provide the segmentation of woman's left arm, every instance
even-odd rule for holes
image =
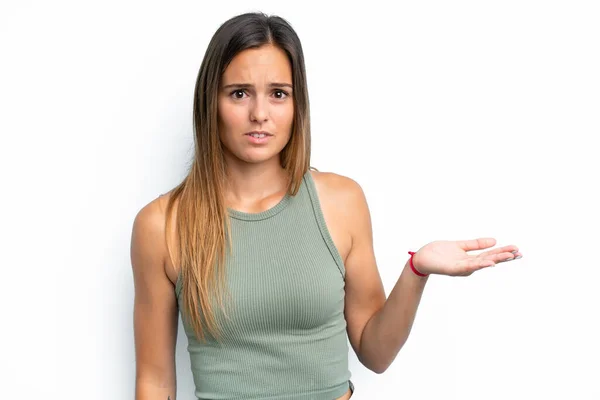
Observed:
[[[358,183],[348,180],[346,187],[344,208],[352,212],[346,213],[346,222],[352,238],[352,247],[345,261],[346,274],[345,313],[349,340],[360,362],[367,368],[377,373],[383,373],[393,361],[409,335],[424,288],[428,278],[418,276],[411,270],[408,261],[387,300],[376,262],[373,246],[372,226],[370,214],[364,193]]]
[[[413,272],[410,266],[410,256],[402,251],[407,260],[396,284],[386,301],[385,293],[376,263],[373,246],[371,218],[364,193],[356,182],[352,181],[348,185],[345,208],[353,211],[347,213],[347,220],[352,239],[352,247],[345,261],[346,273],[346,286],[345,313],[349,340],[360,362],[369,369],[377,373],[382,373],[389,367],[408,338],[428,277],[422,277]],[[417,251],[413,258],[413,266],[422,274],[437,274],[455,276],[467,276],[480,269],[521,257],[516,246],[510,245],[490,250],[477,255],[469,255],[467,251],[480,250],[494,246],[497,242],[492,237],[459,241],[437,241],[429,243]]]
[[[409,336],[428,277],[419,277],[411,270],[408,261],[404,267],[399,278],[383,306],[375,312],[363,327],[359,342],[357,355],[362,364],[376,373],[383,373],[393,361]],[[346,311],[348,315],[352,314],[352,306]],[[351,304],[355,302],[350,298],[346,304]]]

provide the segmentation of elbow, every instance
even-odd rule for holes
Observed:
[[[387,370],[391,363],[385,362],[384,361],[368,360],[359,357],[359,360],[363,366],[367,368],[369,370],[377,374],[382,374]]]
[[[396,358],[399,352],[395,351],[390,353],[373,355],[369,357],[359,357],[359,361],[368,369],[373,372],[377,374],[382,374],[389,368]]]
[[[375,365],[370,367],[367,367],[373,372],[377,374],[382,374],[388,369],[389,365],[390,364],[383,364],[379,365]]]

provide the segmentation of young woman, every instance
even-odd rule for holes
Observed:
[[[310,169],[310,140],[309,105],[303,54],[299,39],[290,24],[278,17],[249,12],[226,21],[214,34],[199,71],[194,99],[195,156],[187,177],[172,191],[153,200],[139,211],[133,226],[131,252],[135,286],[134,320],[136,356],[136,400],[176,400],[175,350],[178,318],[180,310],[187,340],[197,399],[287,399],[348,400],[354,391],[348,367],[348,341],[360,361],[369,369],[380,374],[388,368],[407,339],[429,274],[464,275],[521,256],[514,244],[471,255],[466,252],[494,247],[494,238],[459,241],[434,241],[411,253],[390,296],[386,298],[374,257],[370,216],[364,193],[356,182],[344,176]]]

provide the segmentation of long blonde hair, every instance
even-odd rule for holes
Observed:
[[[268,16],[262,13],[246,13],[234,17],[222,24],[212,37],[199,70],[194,93],[193,116],[195,150],[193,159],[186,177],[171,191],[166,210],[166,233],[170,232],[170,219],[177,201],[177,211],[174,219],[177,242],[176,250],[182,283],[182,315],[193,329],[198,340],[206,340],[206,332],[218,339],[219,328],[211,299],[215,298],[222,309],[225,290],[224,270],[231,230],[229,218],[224,200],[225,170],[223,151],[218,132],[217,97],[223,73],[235,55],[246,49],[272,44],[285,51],[292,66],[294,115],[290,140],[280,154],[281,165],[289,174],[288,194],[295,195],[299,189],[303,175],[309,169],[311,144],[309,103],[303,51],[298,36],[287,21],[277,16]],[[167,249],[171,252],[167,238]]]

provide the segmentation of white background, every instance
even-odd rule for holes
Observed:
[[[254,1],[185,2],[117,1],[31,1],[2,1],[0,8],[0,134],[2,267],[0,365],[2,399],[132,399],[134,390],[133,284],[129,253],[131,228],[135,214],[144,205],[179,182],[190,159],[192,147],[192,97],[196,76],[210,37],[223,21],[241,12],[259,10],[287,18],[300,35],[306,58],[313,127],[313,167],[351,177],[363,186],[372,212],[376,256],[388,294],[408,257],[407,252],[431,241],[495,237],[500,245],[517,244],[525,257],[464,278],[430,277],[410,338],[390,368],[380,376],[363,368],[352,353],[350,366],[357,391],[353,399],[599,399],[600,347],[599,243],[600,25],[599,5],[593,1],[418,1],[395,5],[380,0],[361,3]],[[180,324],[177,352],[178,400],[193,400],[193,387],[183,328]]]

